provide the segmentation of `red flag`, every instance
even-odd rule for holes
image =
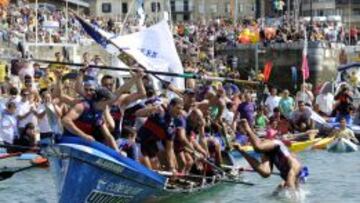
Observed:
[[[271,61],[267,61],[269,62],[266,62],[263,73],[264,77],[264,82],[268,82],[269,79],[271,74],[273,63]]]
[[[310,75],[308,62],[307,55],[305,54],[303,54],[302,64],[301,69],[303,77],[304,80],[308,79]]]

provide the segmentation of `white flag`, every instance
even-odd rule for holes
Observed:
[[[132,56],[142,65],[148,70],[168,72],[183,74],[183,68],[175,46],[173,37],[168,25],[166,21],[164,20],[162,21],[139,32],[138,32],[123,36],[119,36],[111,39],[111,41],[124,50],[128,54]],[[168,77],[163,77],[165,80],[169,81],[174,85],[179,88],[184,89],[185,84],[183,78]]]

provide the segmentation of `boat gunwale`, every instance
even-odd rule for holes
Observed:
[[[63,145],[54,145],[52,146],[48,146],[48,149],[52,148],[51,152],[48,150],[43,154],[49,157],[56,157],[56,159],[70,159],[68,160],[74,159],[92,166],[93,167],[99,168],[106,171],[111,173],[114,175],[121,177],[152,189],[157,188],[161,194],[161,192],[165,193],[168,192],[174,194],[166,194],[161,196],[169,196],[179,194],[194,193],[198,193],[212,188],[221,184],[226,184],[222,181],[226,178],[216,178],[214,183],[212,182],[202,185],[195,187],[187,189],[183,189],[182,187],[174,188],[176,189],[171,189],[167,188],[168,179],[165,175],[157,174],[166,178],[165,184],[162,187],[149,185],[125,175],[121,173],[117,173],[116,171],[111,169],[91,162],[79,156],[71,155],[70,151],[75,150],[78,152],[91,155],[106,162],[110,162],[113,164],[117,164],[107,159],[91,154],[69,146]],[[70,152],[61,151],[65,149]],[[212,176],[204,176],[204,178],[210,177]],[[122,166],[120,167],[127,168]],[[60,150],[53,150],[58,149]]]

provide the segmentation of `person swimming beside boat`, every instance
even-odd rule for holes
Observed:
[[[347,127],[347,123],[345,118],[341,118],[340,121],[339,129],[333,130],[335,131],[331,134],[336,138],[344,138],[350,140],[355,143],[358,144],[359,144],[359,140],[356,137],[354,133],[351,129]]]
[[[254,148],[257,153],[262,153],[262,157],[260,161],[254,158],[249,155],[243,150],[239,144],[235,143],[233,145],[234,148],[239,150],[240,152],[256,172],[258,172],[262,177],[266,178],[270,176],[272,172],[274,165],[280,172],[280,176],[284,181],[278,186],[281,188],[285,188],[296,189],[298,188],[303,169],[300,163],[289,151],[285,145],[281,141],[277,140],[265,140],[261,141],[255,134],[252,130],[247,121],[243,119],[241,120],[241,124],[246,132],[246,134],[249,138],[250,142]]]

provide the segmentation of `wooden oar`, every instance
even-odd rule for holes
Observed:
[[[256,81],[241,80],[237,79],[221,77],[217,77],[202,75],[194,73],[184,73],[184,74],[169,72],[157,71],[153,71],[144,69],[144,73],[148,73],[149,74],[162,76],[177,77],[181,78],[190,79],[206,80],[211,81],[231,82],[240,84],[259,85],[260,83]],[[55,61],[38,59],[27,59],[30,61],[41,63],[45,63],[49,64],[54,63],[61,65],[75,66],[79,67],[83,67],[96,68],[105,70],[122,71],[127,72],[131,71],[131,69],[124,67],[107,66],[91,65],[86,65],[82,63],[59,62]]]
[[[41,166],[47,162],[40,162],[42,163],[33,164],[29,166],[25,167],[12,171],[4,171],[0,172],[0,181],[2,181],[10,178],[16,173],[27,170],[33,168]]]
[[[309,135],[308,136],[310,140],[313,140],[319,132],[319,130],[315,129],[311,129],[313,130],[309,130],[305,132],[294,134],[289,134],[283,135],[284,138],[289,139],[295,139],[301,136]]]
[[[216,179],[216,176],[205,176],[190,174],[176,174],[175,177],[192,178],[196,178],[203,179],[212,180]],[[219,179],[220,181],[229,183],[240,184],[251,186],[253,186],[256,184],[249,182],[236,179]],[[174,176],[172,172],[164,171],[157,171],[160,175],[169,176],[173,177]]]
[[[0,144],[0,147],[10,149],[20,149],[32,151],[40,151],[40,148],[36,147],[23,146],[19,145],[5,144]]]
[[[229,178],[234,178],[234,175],[225,171],[224,169],[218,166],[209,160],[205,159],[207,158],[202,158],[203,161],[211,166],[225,175]],[[246,182],[234,179],[225,179],[221,181],[231,183],[243,184],[251,186],[255,185],[254,183]],[[196,153],[197,152],[191,150],[186,147],[185,146],[185,150],[191,153],[195,156],[199,158],[201,157]]]
[[[241,167],[233,167],[235,166],[225,165],[224,164],[220,166],[223,168],[232,170],[236,170],[240,172],[250,172],[257,173],[255,170],[251,169],[249,169]],[[270,174],[276,175],[280,175],[280,173],[278,172],[273,172]]]
[[[9,153],[0,155],[0,159],[4,159],[14,157],[22,154],[22,152],[16,152],[12,153]]]

